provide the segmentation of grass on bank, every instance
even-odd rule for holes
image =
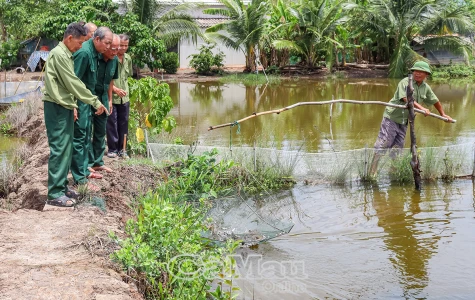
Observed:
[[[38,112],[42,105],[41,96],[29,96],[22,102],[13,104],[1,115],[0,120],[0,129],[3,134],[15,134],[19,135],[21,131],[22,126],[34,115]]]
[[[267,75],[267,79],[263,72],[258,74],[252,73],[243,74],[245,73],[241,73],[237,74],[226,75],[218,79],[223,83],[241,83],[247,86],[253,86],[265,84],[267,83],[271,85],[275,85],[280,84],[281,80],[280,76],[276,75]]]
[[[37,113],[42,104],[41,97],[35,96],[27,97],[23,102],[12,105],[5,110],[0,117],[0,133],[9,136],[15,135],[20,136],[22,126],[26,123],[31,116]],[[31,153],[31,149],[26,144],[22,144],[8,156],[4,156],[0,161],[0,197],[6,197],[10,192],[9,187],[17,171],[21,166],[25,160]]]
[[[467,80],[471,80],[475,79],[475,67],[470,65],[460,64],[449,64],[451,65],[437,67],[433,67],[431,76],[432,80],[436,81],[440,81],[450,79]]]

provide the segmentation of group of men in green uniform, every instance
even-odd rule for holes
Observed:
[[[62,42],[51,51],[45,67],[44,114],[50,152],[48,164],[48,204],[58,206],[73,206],[78,196],[76,192],[68,187],[67,175],[70,169],[75,184],[87,185],[88,190],[99,191],[98,187],[90,183],[89,179],[104,177],[98,171],[112,172],[112,170],[104,165],[103,156],[105,152],[105,139],[107,131],[127,135],[127,127],[116,128],[118,123],[128,123],[128,92],[127,77],[132,74],[130,57],[126,54],[129,38],[125,35],[116,35],[107,27],[97,27],[93,24],[73,23],[66,28]],[[108,117],[109,113],[114,116],[109,124]],[[122,113],[127,110],[127,117]],[[119,116],[115,110],[122,112]],[[123,151],[121,156],[127,156]]]

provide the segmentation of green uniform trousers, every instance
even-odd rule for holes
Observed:
[[[44,116],[50,153],[48,164],[48,199],[54,199],[65,195],[68,183],[67,176],[70,168],[72,156],[72,144],[74,127],[73,110],[67,109],[60,105],[52,102],[44,101]]]
[[[80,101],[77,101],[78,109],[78,118],[74,124],[73,152],[72,156],[71,171],[75,184],[83,184],[88,181],[87,177],[91,174],[88,169],[88,154],[90,146],[91,136],[91,106]]]
[[[104,166],[103,156],[105,152],[106,146],[105,139],[106,133],[107,121],[108,117],[105,111],[102,115],[97,115],[93,114],[92,121],[92,142],[89,148],[89,167]],[[92,108],[93,112],[94,114],[96,109]]]

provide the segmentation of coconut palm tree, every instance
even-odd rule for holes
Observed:
[[[272,44],[278,49],[290,49],[302,54],[308,66],[315,67],[320,59],[318,52],[323,51],[327,60],[327,65],[331,67],[334,55],[334,45],[339,43],[334,38],[335,31],[338,25],[342,25],[348,21],[348,12],[357,5],[344,0],[329,1],[327,0],[303,0],[296,8],[292,8],[292,14],[296,16],[298,20],[297,34],[292,40],[286,39],[276,39]],[[294,26],[291,22],[287,26]]]
[[[224,8],[210,8],[203,11],[204,13],[214,15],[220,15],[230,18],[227,21],[210,27],[206,30],[207,36],[211,39],[215,39],[220,41],[227,47],[243,51],[246,59],[246,71],[252,71],[256,69],[255,59],[257,51],[265,33],[266,13],[268,9],[268,3],[264,0],[252,0],[249,4],[245,5],[242,0],[217,0],[225,6]]]
[[[390,77],[401,77],[407,72],[407,68],[417,60],[424,59],[411,48],[410,44],[417,36],[424,41],[425,50],[446,49],[466,54],[467,44],[460,35],[473,31],[473,25],[464,8],[459,6],[455,8],[444,1],[428,0],[423,1],[413,0],[404,1],[398,0],[370,0],[368,5],[364,7],[364,17],[360,19],[361,27],[359,32],[368,32],[379,39],[388,40],[387,47],[388,51],[392,50],[390,61]]]
[[[127,11],[135,14],[139,17],[139,21],[144,24],[153,29],[157,37],[163,41],[166,47],[171,47],[177,44],[181,40],[190,38],[195,44],[198,37],[204,37],[198,25],[189,13],[192,10],[200,7],[200,4],[192,3],[175,2],[170,1],[165,4],[159,2],[155,0],[132,0],[124,2]]]

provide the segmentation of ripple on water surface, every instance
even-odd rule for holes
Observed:
[[[255,299],[402,299],[406,298],[473,299],[475,292],[475,250],[475,215],[474,184],[470,181],[457,181],[451,184],[437,183],[425,186],[421,193],[415,192],[412,186],[405,187],[388,185],[368,188],[361,187],[335,188],[326,185],[312,186],[298,186],[289,193],[288,198],[275,198],[280,201],[285,204],[275,215],[287,219],[291,218],[295,225],[290,233],[260,245],[257,249],[242,249],[241,254],[248,259],[238,263],[242,277],[239,281],[243,298],[254,295]]]

